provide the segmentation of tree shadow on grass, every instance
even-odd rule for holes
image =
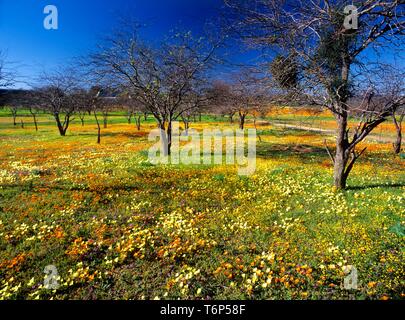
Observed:
[[[115,137],[120,136],[128,138],[141,138],[145,137],[150,133],[143,131],[139,131],[137,132],[104,132],[106,133],[101,132],[101,139],[104,137]],[[83,132],[79,132],[81,133],[74,134],[71,136],[89,136],[97,138],[97,133]]]
[[[275,158],[287,158],[293,156],[297,156],[303,160],[312,160],[315,158],[320,158],[323,160],[328,157],[326,150],[322,148],[309,145],[289,144],[276,144],[262,143],[257,145],[256,152],[257,157],[266,159]]]
[[[350,186],[345,189],[347,190],[363,190],[367,189],[384,188],[398,188],[405,187],[405,182],[398,182],[400,183],[383,184],[385,183],[373,184],[361,186]]]
[[[257,130],[257,135],[264,136],[284,137],[289,136],[298,136],[302,137],[307,136],[324,136],[325,134],[324,132],[316,131],[310,131],[305,129],[293,128],[284,128],[278,127],[273,129],[269,129]]]
[[[74,191],[93,192],[105,193],[110,192],[131,191],[135,190],[139,191],[145,188],[140,184],[127,184],[105,185],[99,185],[95,187],[83,186],[74,186],[62,184],[41,184],[41,185],[30,183],[14,183],[12,184],[1,184],[0,187],[7,189],[13,189],[17,191],[36,191],[40,189],[45,190],[62,191],[66,191],[70,192]]]

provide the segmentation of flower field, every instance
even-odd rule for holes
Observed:
[[[323,146],[324,136],[318,133],[285,129],[266,124],[258,127],[257,169],[251,177],[238,176],[236,167],[225,165],[155,165],[151,165],[147,159],[148,142],[147,134],[155,125],[151,118],[139,131],[123,117],[114,116],[108,128],[102,130],[101,145],[96,144],[96,127],[89,119],[83,128],[77,119],[69,129],[66,137],[60,137],[49,115],[40,115],[39,131],[35,132],[27,116],[24,128],[14,127],[10,116],[1,110],[0,126],[0,299],[370,299],[400,299],[405,297],[404,220],[404,194],[405,186],[404,159],[393,155],[391,144],[367,141],[368,150],[355,166],[346,192],[332,189],[332,167]],[[354,265],[358,272],[358,290],[343,289],[344,266]],[[48,264],[57,267],[59,289],[44,288],[44,269]],[[204,122],[191,123],[192,129],[232,125],[227,122],[215,122],[204,118]],[[331,145],[334,137],[326,137]]]

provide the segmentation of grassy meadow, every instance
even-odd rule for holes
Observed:
[[[304,112],[292,113],[287,110],[269,113],[266,118],[257,120],[257,168],[252,176],[238,176],[236,167],[227,165],[150,165],[146,153],[151,144],[147,138],[148,131],[156,126],[151,115],[138,132],[134,123],[128,124],[124,113],[114,113],[109,119],[108,128],[102,130],[101,144],[96,144],[97,132],[93,117],[87,115],[84,127],[76,117],[64,138],[60,137],[51,115],[39,114],[39,131],[36,132],[29,114],[18,118],[14,127],[9,110],[3,109],[0,115],[0,299],[378,299],[400,299],[405,297],[404,220],[404,193],[405,187],[404,156],[394,156],[390,141],[394,134],[394,127],[386,123],[361,144],[369,148],[356,165],[350,177],[348,191],[336,191],[332,186],[332,167],[324,146],[324,139],[333,147],[333,134],[293,128],[311,125],[330,130],[334,129],[334,119],[327,113],[309,115]],[[238,126],[221,117],[203,116],[202,122],[193,122],[190,127],[199,130],[207,127],[226,128]],[[343,289],[344,267],[352,264],[358,270],[358,290]],[[59,289],[51,290],[44,288],[44,268],[48,265],[57,266]],[[251,117],[246,128],[254,128]]]

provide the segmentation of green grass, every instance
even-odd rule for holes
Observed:
[[[146,137],[154,119],[139,132],[120,114],[114,114],[108,129],[102,129],[102,144],[97,146],[95,128],[89,120],[83,128],[76,120],[65,137],[60,137],[49,115],[41,116],[42,124],[38,133],[31,126],[24,129],[3,124],[11,122],[11,118],[4,116],[0,122],[0,298],[11,299],[178,299],[402,299],[404,292],[404,200],[405,180],[403,159],[391,154],[390,145],[370,144],[370,150],[356,165],[346,191],[336,191],[332,186],[332,169],[322,143],[323,137],[317,134],[268,126],[260,128],[263,142],[257,142],[257,168],[254,175],[246,177],[237,176],[236,166],[172,165],[151,165],[147,160],[147,151],[150,145]],[[341,287],[345,276],[341,268],[346,265],[353,265],[358,269],[359,290],[346,290]],[[44,288],[44,267],[55,264],[60,275],[58,291]],[[214,117],[204,116],[204,122],[191,125],[199,128],[213,125]]]

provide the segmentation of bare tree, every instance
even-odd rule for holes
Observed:
[[[19,108],[19,106],[14,104],[13,104],[9,107],[12,115],[13,121],[13,125],[15,126],[17,125],[16,121],[17,115]]]
[[[0,89],[3,88],[8,87],[14,84],[15,80],[15,74],[8,68],[6,67],[10,64],[7,64],[6,59],[6,54],[0,50]]]
[[[88,91],[81,87],[76,88],[78,89],[73,90],[72,95],[72,100],[74,101],[75,105],[75,113],[78,117],[80,119],[81,125],[82,126],[86,125],[85,124],[85,119],[86,115],[91,114],[92,110],[91,102],[91,98]]]
[[[212,85],[209,89],[207,94],[209,95],[210,103],[210,111],[216,114],[220,114],[223,116],[228,116],[231,123],[233,123],[233,118],[236,112],[233,102],[232,86],[228,83],[224,81],[214,81]]]
[[[397,115],[394,111],[392,118],[393,118],[393,122],[395,126],[396,130],[396,139],[394,143],[393,144],[394,153],[398,155],[401,151],[402,139],[402,123],[405,115],[405,111],[402,109],[399,113],[399,115]]]
[[[250,68],[243,68],[232,75],[232,82],[216,81],[209,91],[209,95],[211,95],[211,105],[215,108],[215,112],[230,116],[229,117],[232,124],[234,115],[238,115],[239,119],[239,129],[244,130],[246,118],[249,114],[252,115],[259,110],[261,105],[264,101],[265,91],[266,90],[262,82],[263,78],[259,77],[257,70]]]
[[[3,107],[7,105],[8,101],[8,92],[1,89],[11,86],[14,82],[14,77],[13,73],[9,71],[6,67],[6,58],[5,53],[0,50],[0,106]],[[13,122],[14,126],[16,126],[16,120],[18,108],[18,107],[14,105],[10,107],[11,114],[12,112]]]
[[[96,122],[97,128],[97,143],[100,144],[101,142],[101,128],[97,113],[98,110],[102,104],[102,100],[100,96],[101,96],[103,89],[99,86],[93,86],[87,93],[87,98],[89,106],[93,113]]]
[[[131,96],[144,106],[155,118],[159,127],[166,132],[162,140],[166,147],[165,150],[168,156],[170,154],[172,130],[172,122],[180,118],[189,108],[184,102],[187,96],[193,91],[193,87],[204,77],[204,73],[214,60],[214,53],[219,44],[210,42],[203,38],[194,38],[190,32],[179,32],[168,38],[158,48],[148,45],[140,38],[137,27],[130,26],[129,28],[125,28],[111,37],[98,53],[91,55],[90,59],[94,74],[106,81],[129,88]]]
[[[366,54],[373,49],[377,51],[383,49],[385,54],[403,44],[404,26],[404,6],[402,1],[398,0],[383,1],[373,0],[352,1],[358,10],[352,12],[352,16],[347,16],[344,9],[351,2],[340,0],[316,0],[312,1],[302,0],[260,0],[254,1],[224,0],[230,10],[229,18],[234,21],[239,34],[251,45],[262,46],[273,50],[279,55],[283,55],[288,64],[283,70],[296,70],[299,74],[297,83],[288,87],[291,97],[305,97],[308,104],[326,107],[334,114],[337,125],[336,150],[331,157],[334,164],[334,183],[337,189],[344,189],[349,175],[355,162],[364,151],[357,152],[356,147],[380,124],[388,119],[404,102],[404,96],[386,101],[377,108],[372,107],[379,96],[377,82],[365,89],[362,81],[372,73],[371,66],[379,65],[378,60],[373,61],[373,55]],[[355,115],[361,120],[349,137],[348,118]],[[355,112],[360,106],[349,105],[353,96],[359,98],[360,92],[364,95],[355,101],[363,101],[362,113]],[[292,79],[278,75],[279,79]]]
[[[380,74],[379,78],[381,79],[383,91],[382,94],[383,96],[378,98],[378,102],[381,104],[387,103],[387,101],[401,101],[405,95],[405,72],[393,67],[389,65],[384,65],[384,67],[380,70]],[[395,141],[393,143],[393,150],[395,154],[400,154],[401,150],[402,140],[402,124],[405,114],[405,107],[403,103],[398,105],[398,107],[392,110],[392,120],[395,127],[396,133]]]
[[[75,73],[72,69],[66,68],[68,69],[62,69],[49,74],[44,74],[40,77],[41,87],[37,89],[37,94],[40,96],[42,109],[43,108],[50,111],[55,119],[59,132],[61,136],[65,136],[76,108],[77,104],[80,100],[80,94],[77,94],[78,86],[78,81],[75,77]]]
[[[99,86],[96,85],[91,87],[91,88],[87,90],[82,88],[75,91],[74,96],[75,94],[76,108],[77,112],[82,122],[83,127],[83,122],[82,117],[86,116],[86,113],[90,115],[93,114],[97,127],[97,143],[100,144],[101,142],[101,127],[99,119],[97,113],[98,112],[103,109],[102,104],[103,106],[103,98],[102,100],[103,89]]]
[[[39,113],[44,111],[41,106],[41,98],[35,90],[25,90],[22,99],[23,101],[22,106],[27,109],[28,109],[32,117],[35,129],[37,131],[39,130],[38,121],[37,117]]]
[[[17,120],[18,112],[23,108],[28,105],[28,100],[29,102],[28,95],[28,91],[24,90],[16,89],[4,89],[0,91],[1,97],[0,102],[3,106],[7,106],[11,113],[11,115],[13,119],[13,125],[16,126],[17,124]]]
[[[264,89],[262,81],[258,76],[257,72],[251,68],[245,68],[241,70],[241,71],[234,75],[234,81],[232,85],[231,99],[234,110],[236,111],[239,117],[239,129],[243,130],[245,125],[245,121],[247,116],[254,113],[259,109],[260,105],[263,101],[264,93]]]
[[[35,130],[38,131],[38,126],[37,115],[39,112],[39,110],[34,106],[30,105],[29,107],[29,111],[32,117],[33,117],[34,127],[35,125]]]
[[[81,122],[82,127],[83,127],[85,123],[84,119],[85,121],[85,117],[87,113],[88,112],[82,111],[78,111],[77,114]]]
[[[131,124],[131,120],[134,115],[134,111],[132,106],[130,105],[126,105],[126,117],[128,124]]]
[[[85,98],[86,94],[87,93],[83,93],[83,95],[79,101],[80,101],[78,105],[77,106],[77,116],[79,117],[81,124],[82,128],[85,124],[85,119],[89,112],[89,107],[86,102],[87,102]]]
[[[199,121],[201,121],[201,113],[208,108],[209,104],[210,104],[211,98],[208,92],[208,88],[205,85],[205,83],[200,83],[200,85],[196,85],[190,93],[185,98],[183,102],[183,107],[184,111],[181,115],[181,119],[184,125],[185,134],[188,135],[188,131],[190,127],[190,124],[192,121],[197,122],[197,114],[199,117]]]
[[[102,115],[103,121],[103,127],[105,130],[108,126],[108,119],[111,111],[114,104],[114,97],[101,97],[101,102],[99,105],[99,112],[100,110]]]
[[[137,99],[133,98],[131,94],[127,91],[129,90],[123,90],[125,91],[121,93],[119,97],[119,102],[120,106],[126,109],[126,117],[129,125],[131,122],[131,120],[133,116],[136,127],[138,131],[141,130],[141,126],[142,116],[146,122],[147,113],[147,109],[140,103],[139,99]]]

